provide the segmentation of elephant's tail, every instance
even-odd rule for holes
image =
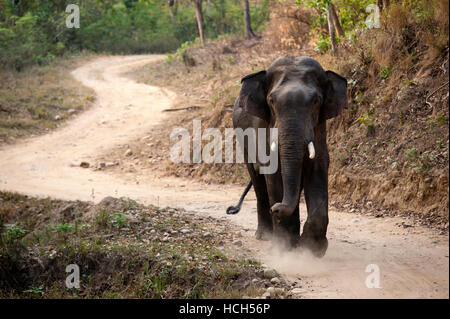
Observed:
[[[242,204],[245,198],[245,197],[252,186],[252,181],[250,180],[241,196],[237,205],[235,206],[229,206],[226,211],[227,214],[236,214],[240,211],[241,207]]]

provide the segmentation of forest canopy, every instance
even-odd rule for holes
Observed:
[[[11,1],[3,0],[0,4],[0,65],[13,67],[18,70],[29,64],[44,63],[68,51],[78,52],[83,50],[121,54],[146,53],[160,53],[173,51],[187,41],[194,41],[199,36],[196,19],[195,2],[200,4],[203,16],[205,37],[212,39],[223,35],[244,33],[242,0],[208,0],[202,1],[180,0],[176,1],[158,0],[79,0],[75,1],[59,0],[50,1],[44,0]],[[251,1],[249,6],[253,30],[260,30],[268,18],[268,8],[269,0],[261,0],[255,2]],[[80,28],[66,28],[66,18],[70,15],[66,11],[66,6],[71,3],[78,4],[80,13]]]

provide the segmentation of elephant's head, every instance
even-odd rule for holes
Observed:
[[[242,86],[239,99],[241,107],[250,114],[260,118],[267,122],[269,126],[278,128],[279,144],[278,143],[283,184],[283,197],[282,202],[274,204],[271,209],[272,213],[280,216],[292,214],[299,200],[301,177],[301,170],[303,161],[314,157],[314,128],[319,124],[340,114],[341,110],[347,105],[347,79],[331,71],[325,71],[317,61],[308,57],[278,57],[267,70],[248,75],[242,79]]]

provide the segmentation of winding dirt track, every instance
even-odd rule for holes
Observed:
[[[49,134],[24,140],[12,146],[3,146],[0,150],[0,189],[19,192],[37,196],[98,201],[107,196],[126,196],[148,204],[183,207],[187,210],[215,217],[241,226],[244,245],[256,258],[279,271],[286,279],[297,282],[305,290],[301,297],[310,298],[449,298],[449,256],[448,235],[439,235],[434,231],[420,227],[403,228],[395,225],[403,220],[396,218],[375,218],[330,210],[329,247],[326,257],[318,260],[302,252],[280,252],[268,242],[257,241],[252,237],[256,226],[256,205],[253,193],[246,201],[239,215],[229,216],[224,215],[225,208],[239,198],[242,188],[234,186],[215,186],[174,178],[141,177],[139,185],[127,178],[71,166],[74,161],[80,160],[93,161],[99,153],[143,135],[149,128],[164,119],[163,109],[170,107],[175,93],[132,81],[120,75],[147,63],[162,61],[165,56],[149,55],[147,56],[101,57],[72,72],[73,76],[86,86],[94,88],[97,95],[95,105],[69,123]],[[380,271],[380,288],[367,288],[365,283],[368,275],[365,271],[368,264],[376,264]],[[302,204],[300,210],[303,221],[306,214],[306,207]]]

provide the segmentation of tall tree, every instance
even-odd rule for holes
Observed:
[[[219,25],[220,27],[220,33],[223,34],[225,33],[225,0],[220,0],[220,12],[221,20]]]
[[[334,54],[337,54],[338,50],[337,47],[337,43],[335,31],[335,26],[332,12],[331,1],[328,6],[327,14],[328,26],[330,38],[331,38],[332,50]]]
[[[256,37],[251,27],[251,22],[250,15],[249,4],[248,0],[243,0],[244,14],[245,33],[245,37],[248,39],[251,39]]]
[[[383,8],[387,8],[389,6],[390,2],[389,0],[377,0],[377,5],[379,8],[380,12],[382,12]]]
[[[172,18],[173,18],[177,15],[178,7],[178,0],[170,0],[168,1],[169,11]]]
[[[202,46],[203,45],[204,45],[205,40],[204,31],[203,12],[202,11],[202,0],[193,0],[196,14],[197,25],[200,38]]]
[[[334,4],[330,2],[329,5],[331,8],[331,12],[333,16],[333,21],[337,32],[340,38],[345,36],[341,23],[340,23],[338,15],[337,16],[336,10]]]

